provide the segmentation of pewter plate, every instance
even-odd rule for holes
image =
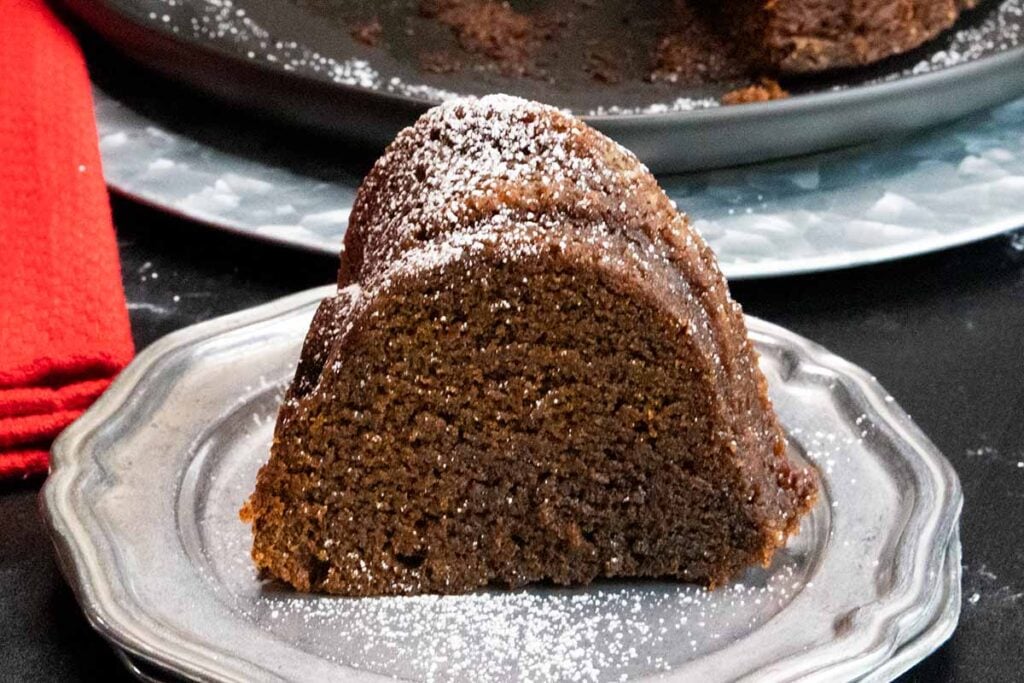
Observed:
[[[43,490],[43,507],[64,569],[91,623],[132,657],[166,672],[202,680],[623,680],[728,680],[757,677],[775,680],[885,680],[913,664],[947,638],[958,618],[960,569],[956,530],[962,497],[953,469],[879,385],[865,372],[790,332],[751,317],[748,322],[795,457],[812,463],[822,476],[823,496],[798,535],[767,570],[751,569],[740,581],[714,592],[672,582],[604,582],[575,590],[546,587],[445,597],[350,599],[300,595],[257,580],[247,555],[250,533],[236,515],[268,450],[274,416],[317,302],[332,291],[328,286],[174,333],[145,350],[92,409],[60,437],[53,450],[53,471]]]
[[[1024,92],[1024,0],[987,0],[961,18],[955,29],[911,53],[862,70],[841,71],[785,83],[794,96],[785,100],[731,107],[718,107],[718,97],[738,83],[693,87],[651,84],[639,73],[603,87],[584,74],[569,44],[551,59],[546,79],[510,78],[487,68],[426,75],[418,65],[422,53],[455,43],[450,32],[419,17],[418,0],[118,0],[60,0],[62,4],[117,49],[134,60],[215,97],[272,118],[331,133],[380,148],[432,104],[455,96],[507,92],[568,109],[628,147],[655,171],[683,171],[756,162],[856,144],[937,125],[1007,101]],[[576,0],[565,2],[573,14],[588,17],[572,30],[580,45],[597,36],[606,36],[617,62],[638,61],[649,71],[649,51],[675,13],[670,2],[601,1],[583,10]],[[380,48],[367,47],[352,40],[343,16],[379,16],[384,29]],[[539,2],[522,0],[517,7],[535,9]]]
[[[727,170],[661,176],[659,180],[673,199],[690,214],[718,255],[720,265],[731,279],[774,276],[856,266],[944,249],[1024,226],[1024,99],[900,141]],[[249,120],[142,79],[123,83],[106,79],[93,90],[106,180],[115,192],[230,232],[337,256],[356,189],[369,163],[342,144]]]

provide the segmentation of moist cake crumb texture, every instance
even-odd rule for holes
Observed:
[[[400,134],[371,171],[358,192],[342,254],[338,295],[324,301],[313,320],[292,385],[280,411],[271,456],[243,513],[254,529],[253,559],[264,574],[303,590],[356,596],[467,592],[489,585],[516,587],[537,581],[576,586],[601,577],[659,577],[719,586],[752,565],[767,565],[813,503],[817,488],[812,473],[792,467],[738,305],[732,301],[712,253],[633,155],[578,121],[551,108],[507,96],[441,104]]]

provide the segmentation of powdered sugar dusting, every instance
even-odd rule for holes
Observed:
[[[365,59],[355,58],[339,59],[309,48],[297,40],[278,38],[247,14],[244,0],[156,0],[168,7],[168,13],[152,11],[147,18],[155,24],[179,35],[190,35],[200,41],[210,43],[229,43],[249,60],[288,72],[302,72],[325,78],[336,84],[363,88],[433,101],[442,101],[457,97],[457,93],[416,83],[408,83],[396,76],[384,76]],[[177,19],[178,11],[186,7],[195,10],[184,19]]]
[[[582,681],[615,680],[672,669],[677,664],[723,646],[742,633],[757,628],[794,598],[803,585],[792,564],[785,564],[769,576],[758,576],[751,585],[739,583],[712,594],[692,586],[661,584],[602,584],[586,590],[538,589],[515,592],[492,592],[461,596],[427,596],[396,598],[302,600],[290,596],[270,599],[257,620],[270,629],[289,628],[291,623],[309,633],[346,623],[339,646],[358,657],[342,663],[356,668],[424,680],[471,681],[535,680],[540,681]]]
[[[679,97],[669,101],[656,103],[640,106],[629,106],[613,104],[595,107],[582,113],[582,115],[595,117],[649,115],[675,113],[720,107],[721,101],[716,97]]]
[[[975,25],[954,30],[949,39],[949,44],[943,49],[936,51],[904,72],[887,75],[878,81],[889,81],[912,75],[924,74],[968,63],[997,52],[1003,52],[1024,47],[1024,0],[1004,0],[997,9],[989,13],[985,19]]]
[[[401,132],[364,182],[352,214],[350,227],[364,242],[362,254],[350,254],[353,276],[363,281],[395,261],[398,255],[452,233],[482,230],[477,224],[484,221],[497,231],[517,222],[537,223],[547,217],[629,227],[663,245],[666,241],[683,250],[694,238],[646,168],[630,152],[571,117],[550,107],[503,95],[448,102],[427,112],[417,123]],[[664,234],[651,232],[661,225],[673,226]]]

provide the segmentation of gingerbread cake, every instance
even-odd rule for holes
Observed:
[[[816,73],[838,68],[864,66],[916,48],[954,25],[961,12],[978,4],[978,0],[665,0],[650,2],[626,4],[620,21],[658,19],[650,24],[650,38],[654,46],[649,80],[691,83],[734,79],[738,74],[753,77]],[[581,29],[580,18],[590,13],[610,11],[596,3],[573,0],[545,0],[541,2],[509,2],[505,0],[418,0],[419,13],[449,27],[461,50],[490,60],[503,74],[545,77],[548,72],[536,62],[561,59],[583,47],[589,55],[622,54],[638,46],[622,43],[619,35],[608,45]],[[607,81],[610,73],[618,76],[613,65],[601,64],[593,71],[596,79]]]
[[[962,10],[974,7],[979,0],[719,0],[704,3],[713,9],[720,27],[736,37],[736,43],[745,47],[754,63],[785,74],[809,73],[842,67],[863,66],[917,47],[953,25]]]
[[[401,133],[377,162],[358,192],[342,254],[337,296],[324,300],[313,320],[277,423],[269,460],[242,515],[253,524],[252,558],[263,574],[302,590],[354,596],[465,592],[489,585],[516,587],[532,582],[580,585],[601,577],[661,577],[718,586],[752,565],[767,565],[816,499],[815,477],[791,464],[739,306],[732,300],[713,254],[633,155],[579,121],[552,108],[503,95],[441,104]]]

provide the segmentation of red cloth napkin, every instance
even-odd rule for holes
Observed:
[[[100,394],[132,357],[133,347],[122,285],[116,241],[100,166],[89,80],[76,42],[41,0],[0,0],[0,479],[46,472],[50,441]]]

